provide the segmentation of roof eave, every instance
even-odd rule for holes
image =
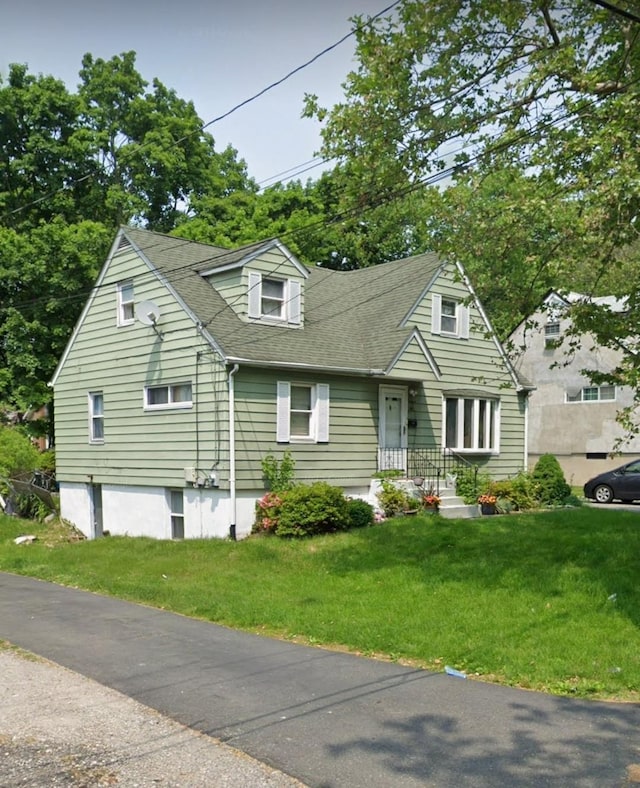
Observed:
[[[386,371],[382,369],[332,366],[289,361],[290,362],[272,361],[231,356],[227,356],[225,360],[229,363],[255,367],[264,367],[297,370],[306,370],[321,371],[336,374],[354,375],[367,377],[380,376],[386,376]]]

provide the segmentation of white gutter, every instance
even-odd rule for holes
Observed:
[[[235,394],[234,377],[239,369],[237,362],[229,372],[228,379],[229,450],[229,485],[231,509],[230,526],[230,538],[235,541],[236,537],[236,525],[237,511],[236,488],[235,444]]]
[[[326,372],[338,374],[352,374],[366,376],[386,376],[387,372],[383,369],[337,367],[318,365],[301,362],[290,362],[270,361],[254,360],[240,357],[226,356],[227,362],[238,364],[241,363],[246,366],[267,367],[272,367],[282,369],[305,370],[320,370]]]

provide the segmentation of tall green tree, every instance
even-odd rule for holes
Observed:
[[[131,222],[169,233],[203,196],[223,198],[256,191],[244,164],[230,146],[219,153],[191,103],[183,100],[156,79],[151,88],[135,68],[135,53],[130,52],[105,60],[84,56],[77,93],[71,92],[55,77],[29,74],[26,65],[11,65],[5,80],[0,82],[0,404],[24,410],[50,402],[48,383],[119,224]]]
[[[640,287],[639,266],[627,267],[625,277],[608,275],[620,265],[621,251],[637,264],[637,244],[640,191],[639,168],[640,24],[586,0],[513,0],[507,3],[492,0],[404,0],[390,18],[358,27],[357,68],[345,80],[345,100],[330,111],[320,107],[315,97],[308,96],[306,113],[323,120],[323,153],[348,167],[351,176],[342,200],[387,204],[448,172],[452,180],[450,195],[430,197],[435,247],[468,263],[476,256],[481,271],[479,295],[492,304],[492,314],[504,330],[510,310],[513,323],[531,306],[521,298],[523,281],[534,294],[542,283],[563,287],[578,282],[585,292],[599,292],[610,283],[618,283],[621,294],[634,300]],[[586,310],[582,325],[605,339],[602,317]],[[637,325],[627,324],[626,334],[636,332]],[[512,304],[518,303],[519,314],[513,314]]]
[[[349,270],[403,257],[424,246],[427,236],[423,196],[412,194],[390,206],[363,210],[357,205],[345,208],[341,197],[346,176],[339,168],[322,174],[318,180],[303,184],[297,181],[274,185],[260,192],[238,191],[228,195],[208,194],[193,201],[191,216],[185,216],[174,233],[195,240],[223,246],[235,246],[275,237],[280,238],[304,263],[338,269]]]

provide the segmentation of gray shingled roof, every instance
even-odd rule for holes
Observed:
[[[413,330],[411,324],[401,328],[402,321],[440,269],[441,261],[431,253],[353,271],[343,272],[319,268],[308,268],[309,277],[304,286],[305,316],[303,328],[248,323],[240,318],[226,302],[198,272],[220,266],[238,262],[263,247],[268,248],[272,243],[258,242],[233,251],[137,229],[124,228],[126,236],[160,272],[210,333],[228,359],[288,365],[306,364],[326,368],[341,368],[366,371],[386,369]]]

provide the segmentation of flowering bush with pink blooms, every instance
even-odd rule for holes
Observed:
[[[253,533],[275,533],[278,524],[281,507],[284,499],[285,493],[278,493],[270,491],[256,502],[256,518],[252,530]]]

